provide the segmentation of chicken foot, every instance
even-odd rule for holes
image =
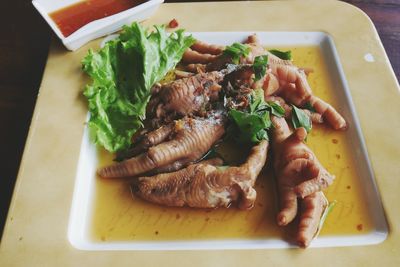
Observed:
[[[148,107],[149,112],[153,114],[153,117],[160,118],[171,112],[175,112],[181,115],[187,115],[199,110],[208,102],[210,98],[213,99],[217,98],[219,90],[222,88],[219,84],[223,79],[226,73],[214,71],[216,72],[204,73],[199,74],[186,78],[180,79],[165,85],[160,89],[158,94],[154,95],[149,104]]]
[[[333,182],[334,178],[321,164],[318,160],[315,155],[303,142],[307,134],[304,128],[298,128],[292,134],[285,119],[272,116],[272,122],[274,127],[272,133],[272,147],[274,155],[273,164],[277,180],[278,190],[280,198],[280,211],[277,216],[277,222],[279,226],[284,226],[292,222],[296,215],[300,212],[300,223],[297,234],[297,240],[301,246],[307,246],[314,236],[316,227],[320,220],[322,212],[326,206],[326,201],[322,201],[321,190],[328,187]],[[298,197],[302,206],[302,210],[298,211]]]
[[[276,95],[282,97],[286,102],[291,103],[299,107],[303,107],[308,103],[314,108],[331,127],[337,130],[346,128],[347,126],[346,122],[342,116],[330,105],[321,99],[313,95],[312,91],[307,81],[306,73],[301,69],[294,66],[279,64],[269,65],[270,68],[263,79],[262,87],[265,93],[265,96]]]
[[[268,146],[268,141],[264,140],[257,145],[253,147],[246,162],[238,167],[218,167],[222,163],[218,160],[211,162],[203,162],[196,164],[190,165],[184,169],[170,173],[165,173],[150,177],[140,177],[132,186],[132,192],[145,200],[162,205],[173,206],[186,206],[200,208],[205,208],[228,207],[231,203],[238,202],[239,209],[252,209],[256,198],[256,192],[253,187],[257,177],[264,165],[266,161]]]
[[[197,40],[196,43],[184,53],[182,61],[187,64],[186,66],[186,70],[192,72],[200,72],[219,70],[223,68],[227,64],[231,64],[233,59],[223,54],[225,48],[224,46],[208,44]],[[293,65],[290,60],[283,60],[273,54],[265,49],[260,42],[256,34],[248,36],[244,43],[248,46],[250,51],[248,55],[240,58],[240,64],[253,64],[255,57],[263,55],[268,55],[270,65],[271,64]]]
[[[173,132],[167,135],[163,132],[154,143],[161,142],[156,145],[151,147],[145,152],[133,158],[99,169],[98,174],[102,177],[108,178],[125,177],[129,177],[138,175],[152,171],[164,170],[172,171],[180,168],[198,160],[222,137],[225,132],[224,125],[226,119],[216,112],[210,115],[207,119],[197,119],[185,118],[175,122]]]

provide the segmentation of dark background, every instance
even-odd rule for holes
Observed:
[[[0,20],[0,65],[0,200],[0,237],[2,232],[14,186],[32,115],[46,60],[52,32],[48,26],[33,7],[30,0],[15,0],[11,1],[1,1],[0,6],[1,13]],[[400,0],[352,0],[346,1],[360,8],[369,15],[376,27],[395,72],[398,81],[400,76]],[[187,1],[164,1],[168,2],[189,2]]]

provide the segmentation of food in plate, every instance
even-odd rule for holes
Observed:
[[[255,35],[250,35],[244,43],[234,43],[229,46],[211,45],[195,39],[179,30],[169,35],[162,26],[156,26],[152,33],[135,23],[131,27],[126,27],[118,38],[109,42],[98,52],[90,51],[83,61],[83,68],[94,80],[85,89],[91,115],[89,123],[94,141],[108,150],[117,153],[117,163],[97,170],[101,178],[135,177],[131,185],[132,192],[145,200],[162,205],[201,208],[227,207],[236,203],[240,209],[251,209],[257,194],[254,188],[254,184],[262,168],[271,161],[275,172],[281,207],[276,219],[279,225],[288,225],[297,215],[300,219],[296,239],[300,246],[307,247],[319,231],[329,206],[322,191],[332,183],[335,178],[322,165],[304,141],[312,127],[312,123],[326,123],[335,130],[346,129],[346,121],[333,107],[313,94],[306,77],[312,70],[308,68],[298,67],[292,63],[290,51],[266,50]],[[224,161],[213,149],[222,142],[229,142],[237,146],[251,148],[246,160],[236,166]],[[267,159],[268,147],[272,148]]]

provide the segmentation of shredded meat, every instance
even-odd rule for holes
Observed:
[[[226,120],[219,114],[210,114],[208,119],[197,118],[199,119],[186,118],[176,121],[173,133],[171,133],[166,130],[159,130],[160,134],[154,134],[158,144],[149,148],[146,152],[135,157],[116,164],[99,169],[98,173],[101,177],[110,178],[135,176],[152,171],[159,168],[165,170],[173,171],[198,160],[222,137],[225,132],[224,124]]]
[[[266,161],[268,146],[268,141],[264,140],[252,149],[246,162],[238,167],[218,167],[222,162],[218,160],[190,165],[184,169],[171,173],[165,173],[150,177],[141,177],[132,186],[132,191],[137,195],[146,200],[151,202],[169,206],[187,206],[199,208],[204,208],[227,207],[232,203],[237,202],[240,209],[249,209],[253,207],[256,196],[256,192],[253,187],[257,177],[262,169]]]

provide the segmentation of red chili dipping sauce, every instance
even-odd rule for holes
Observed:
[[[85,0],[53,12],[49,14],[49,15],[56,24],[64,36],[67,37],[76,31],[83,26],[91,22],[105,17],[110,16],[133,7],[148,1],[142,0]]]

